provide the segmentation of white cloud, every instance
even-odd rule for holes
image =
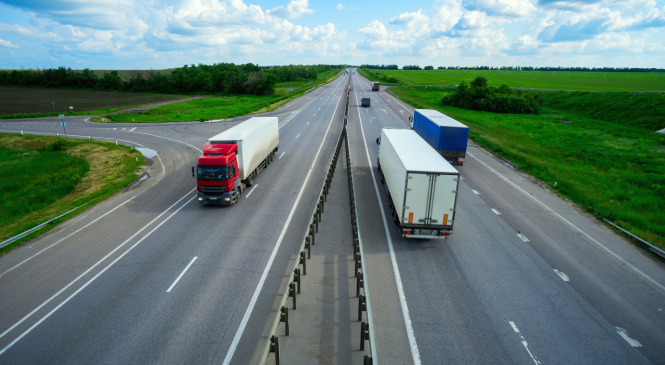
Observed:
[[[336,8],[339,10],[343,10],[345,6],[341,3],[340,3],[336,5]]]
[[[271,10],[267,13],[281,18],[291,19],[299,17],[302,15],[314,13],[314,10],[308,8],[308,0],[293,0],[286,6],[279,6]]]
[[[8,41],[1,39],[0,40],[0,46],[8,47],[13,48],[19,48],[19,46],[13,44],[9,41]]]

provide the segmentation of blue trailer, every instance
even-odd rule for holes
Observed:
[[[456,165],[461,165],[465,162],[459,159],[464,159],[466,152],[469,132],[469,128],[465,125],[435,110],[421,109],[416,109],[412,118],[411,116],[411,128],[443,157],[450,163]]]

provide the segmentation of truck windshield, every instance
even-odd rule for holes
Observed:
[[[224,180],[228,179],[228,170],[227,166],[198,166],[197,171],[197,179],[202,180]]]

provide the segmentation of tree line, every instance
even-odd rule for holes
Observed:
[[[542,101],[538,95],[523,95],[520,89],[516,92],[505,84],[498,87],[488,86],[486,78],[479,76],[468,85],[463,81],[456,87],[454,91],[444,96],[441,101],[442,105],[448,105],[466,109],[492,112],[497,113],[528,114],[539,114],[542,107]]]
[[[100,77],[89,69],[79,71],[63,67],[55,69],[18,71],[0,71],[0,85],[29,86],[52,88],[65,87],[131,92],[151,92],[172,94],[187,93],[198,93],[270,95],[274,93],[274,87],[276,83],[312,80],[317,78],[318,74],[333,69],[328,65],[313,65],[307,66],[299,65],[275,66],[264,68],[250,63],[236,65],[232,63],[219,63],[211,65],[188,65],[170,70],[165,73],[158,71],[130,71],[129,76],[125,78],[121,77],[117,71],[106,72]]]
[[[383,69],[394,70],[398,70],[399,68],[398,66],[393,64],[391,65],[368,65],[364,64],[360,66],[360,68],[373,69]]]

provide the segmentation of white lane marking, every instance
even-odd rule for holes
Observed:
[[[127,129],[125,128],[120,129],[123,131],[124,131]]]
[[[236,350],[237,346],[247,324],[266,279],[270,269],[288,228],[308,181],[310,177],[329,131],[333,120],[341,100],[341,95],[333,112],[328,126],[312,163],[285,223],[268,261],[264,269],[258,284],[250,301],[245,311],[245,313],[233,339],[222,365],[229,365]]]
[[[313,115],[316,116],[316,114]]]
[[[2,273],[0,277],[11,271],[35,257],[63,241],[69,238],[75,234],[86,228],[90,226],[114,211],[132,200],[141,194],[154,185],[153,185],[140,192],[107,212],[101,216],[90,222],[84,226],[57,241],[31,256],[14,266]]]
[[[130,132],[134,131],[136,128],[137,127],[135,127],[131,129]]]
[[[169,293],[179,281],[194,262],[197,258],[198,257],[194,257],[190,262],[175,280],[172,285],[168,288],[166,292]]]
[[[566,274],[556,269],[553,269],[557,275],[559,275],[563,281],[564,280],[565,282],[569,282],[570,279],[569,278]]]
[[[403,114],[405,112],[402,110],[400,110],[400,113]]]
[[[148,237],[190,202],[195,198],[193,197],[179,208],[147,234],[92,278],[47,314],[0,351],[0,356],[16,343],[49,317],[91,283],[140,243]],[[193,189],[185,195],[130,237],[114,249],[71,282],[15,324],[0,335],[1,338],[18,326],[71,286],[86,275],[91,271],[97,269],[101,263],[113,254],[166,213],[170,209],[196,190]]]
[[[245,197],[246,198],[248,198],[251,193],[255,190],[258,185],[259,184],[254,184],[254,186]]]
[[[515,322],[509,321],[510,324],[515,332],[519,334],[522,343],[524,347],[536,365],[538,365],[541,363],[537,359],[535,355],[529,350],[528,345],[528,344],[525,339],[522,335],[519,330],[514,323]]]
[[[414,333],[405,296],[397,262],[391,238],[390,232],[389,232],[381,197],[379,193],[373,167],[369,169],[371,173],[377,199],[380,206],[380,210],[383,222],[385,234],[387,239],[391,260],[398,291],[398,293],[410,347],[412,358],[414,365],[420,365],[421,363],[419,352]],[[358,109],[361,130],[366,153],[367,160],[371,163],[371,159],[369,153],[362,123],[361,114]],[[373,325],[370,319],[370,331],[373,331]]]
[[[548,210],[561,220],[572,227],[608,253],[622,264],[626,266],[636,273],[644,278],[665,292],[665,287],[622,258],[618,255],[572,223],[556,212],[551,208],[532,196],[524,190],[504,176],[474,156],[470,153],[466,153],[470,156],[475,159],[495,174],[528,197]]]
[[[492,210],[495,214],[500,215],[502,214],[496,209],[492,208]]]
[[[308,122],[305,124],[308,125],[310,123]]]
[[[297,138],[301,135],[299,134],[295,137]]]
[[[474,194],[479,195],[481,194],[477,191],[475,190],[474,190],[472,190]]]
[[[284,151],[279,157],[278,159],[282,159],[281,158],[285,153]]]
[[[525,242],[530,242],[530,241],[527,237],[520,233],[517,234],[519,238],[523,240]]]
[[[615,328],[620,336],[625,340],[633,347],[642,347],[642,344],[638,341],[629,337],[626,330],[620,327],[615,327]]]
[[[137,133],[151,136],[165,139],[180,143],[184,144],[197,150],[200,152],[203,152],[200,149],[192,145],[185,142],[184,142],[170,138],[152,134],[140,132],[134,132]]]
[[[465,178],[462,176],[460,176],[460,179],[463,180]]]
[[[113,128],[112,130],[117,130],[117,128]]]

